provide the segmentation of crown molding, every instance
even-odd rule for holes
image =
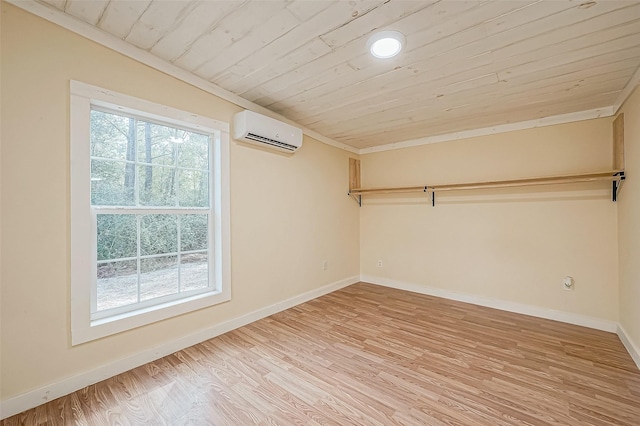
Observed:
[[[613,106],[600,108],[559,115],[546,117],[538,119],[507,124],[440,135],[430,136],[422,138],[367,148],[360,149],[358,154],[365,154],[411,147],[475,137],[548,126],[611,116],[615,113]]]

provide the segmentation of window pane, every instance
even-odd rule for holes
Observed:
[[[92,205],[106,205],[113,206],[134,205],[135,171],[135,164],[117,161],[94,160],[91,161],[91,201]]]
[[[185,251],[202,250],[207,249],[208,235],[208,214],[201,214],[197,215],[180,215],[181,243],[180,250],[184,252]]]
[[[138,129],[138,161],[142,163],[149,163],[155,165],[164,165],[175,166],[178,149],[176,141],[182,140],[179,135],[185,132],[184,131],[148,122],[139,122]]]
[[[104,260],[131,257],[137,256],[137,228],[135,215],[127,214],[120,215],[114,214],[97,214],[97,260]]]
[[[155,215],[141,215],[140,230],[140,247],[141,255],[150,255],[168,253],[173,253],[178,251],[177,233],[177,215],[172,215],[153,214]]]
[[[146,300],[167,295],[178,293],[178,279],[177,256],[162,256],[162,257],[143,259],[140,260],[141,269],[140,282],[140,296],[141,300]]]
[[[188,168],[192,168],[208,170],[209,166],[209,136],[193,133],[189,133],[189,139],[177,145],[179,153],[178,158],[178,166]]]
[[[91,126],[90,130],[91,136],[91,156],[123,160],[134,160],[135,146],[135,119],[104,112],[91,110]]]
[[[93,206],[127,207],[104,215],[104,209],[95,209],[98,271],[97,311],[120,307],[133,310],[141,302],[196,289],[209,288],[209,210],[192,208],[210,208],[210,168],[212,136],[128,116],[121,112],[106,112],[92,109],[90,119],[91,202]],[[185,214],[161,214],[163,206],[182,210]],[[146,207],[158,208],[152,214]]]
[[[205,207],[209,206],[209,187],[208,183],[209,177],[209,173],[203,171],[185,170],[180,170],[179,175],[179,205],[185,207]]]
[[[138,302],[137,285],[137,260],[132,260],[128,261],[120,261],[97,264],[97,311],[128,305]]]
[[[209,286],[208,277],[208,258],[207,253],[194,253],[181,256],[180,280],[181,286],[181,291],[186,291],[205,288]]]
[[[176,206],[177,169],[172,167],[154,166],[139,166],[140,185],[139,190],[140,204],[148,206]]]

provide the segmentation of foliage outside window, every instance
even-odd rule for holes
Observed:
[[[93,318],[104,317],[103,312],[129,310],[139,304],[161,298],[170,298],[211,288],[208,277],[209,263],[209,156],[210,136],[197,133],[103,110],[91,109],[91,204],[97,220],[97,279],[95,304],[92,308]],[[152,207],[154,213],[146,213]]]

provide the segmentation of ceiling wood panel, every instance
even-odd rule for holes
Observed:
[[[558,28],[532,35],[526,38],[521,38],[514,34],[513,38],[509,37],[511,43],[501,46],[496,52],[492,52],[496,60],[515,55],[521,55],[554,45],[569,42],[574,43],[579,47],[581,42],[588,46],[593,43],[592,39],[604,35],[600,31],[609,32],[629,22],[637,22],[640,15],[635,7],[612,11],[611,14],[598,15],[592,18],[573,23],[568,23]],[[610,23],[613,17],[617,25],[612,26]],[[634,27],[630,32],[637,31]],[[591,37],[588,39],[583,37]]]
[[[419,73],[423,70],[428,70],[422,81],[416,81],[415,85],[432,80],[438,76],[436,69],[449,75],[455,70],[475,67],[478,62],[477,55],[473,61],[464,66],[459,61],[468,61],[470,56],[487,50],[479,47],[474,43],[469,47],[458,49],[458,40],[448,40],[442,41],[451,47],[448,51],[435,57],[430,57],[431,54],[423,50],[421,56],[429,58],[405,67],[400,70],[383,75],[377,74],[371,74],[376,79],[369,85],[384,87],[395,80],[400,81]],[[322,100],[318,96],[317,91],[307,90],[295,97],[286,98],[278,104],[269,104],[269,107],[283,113],[287,113],[286,105],[295,105],[308,99],[314,98],[314,105],[318,105]],[[354,81],[346,81],[346,85],[342,84],[345,80],[335,80],[332,86],[325,86],[320,89],[329,95],[328,89],[337,90],[345,86],[350,86],[355,90],[362,89],[361,93],[368,93],[366,83],[361,83],[356,87],[351,85],[357,80],[361,81],[371,76],[367,72],[353,76]],[[547,57],[555,51],[547,53],[545,48],[538,48],[518,55],[519,62],[516,64],[525,64],[535,59]],[[579,33],[573,32],[579,36],[572,38],[576,42],[571,46],[560,51],[567,52],[590,42],[591,39],[584,39]],[[467,35],[466,40],[475,41],[482,30],[478,28]],[[494,44],[491,48],[492,61],[498,60],[501,55],[495,49],[499,47]],[[492,71],[496,72],[510,64],[506,63],[493,69],[485,68],[481,73]],[[436,44],[431,51],[440,52],[445,48]],[[606,34],[594,34],[593,40],[598,41]],[[342,97],[351,99],[351,93],[341,92]],[[364,61],[373,62],[372,58],[367,55],[363,55]],[[458,64],[453,67],[450,66],[452,60],[457,60]],[[638,28],[634,27],[631,34],[638,34]],[[392,90],[396,92],[398,85],[394,83]],[[480,61],[485,63],[489,58],[480,58]],[[505,39],[505,43],[512,41],[510,37]],[[469,30],[457,35],[469,33]],[[403,83],[406,88],[408,83]],[[415,76],[412,81],[419,77]]]
[[[524,26],[527,24],[534,23],[543,19],[548,19],[552,16],[562,12],[574,10],[576,5],[575,3],[563,1],[547,2],[534,1],[509,13],[487,20],[484,25],[488,37]],[[540,27],[534,24],[534,27]]]
[[[614,106],[640,68],[640,0],[524,0],[502,1],[374,0],[333,1],[325,0],[188,0],[174,1],[152,0],[36,0],[59,11],[98,28],[241,97],[280,114],[334,140],[362,148],[505,124]],[[366,51],[367,39],[376,31],[389,29],[400,31],[406,36],[406,47],[398,57],[385,61],[373,58]]]
[[[323,41],[329,46],[333,48],[343,46],[354,40],[356,40],[374,30],[396,22],[407,16],[410,16],[419,11],[427,8],[434,2],[425,0],[420,2],[416,1],[406,1],[393,3],[389,2],[380,4],[379,6],[360,14],[357,18],[349,21],[349,25],[344,24],[339,26],[333,30],[320,36]]]
[[[66,0],[43,0],[42,3],[45,3],[50,5],[57,9],[64,11]]]
[[[551,106],[545,105],[536,105],[524,107],[512,108],[506,107],[492,108],[490,115],[486,109],[480,108],[464,115],[456,114],[454,109],[453,114],[447,114],[448,122],[441,119],[429,119],[418,122],[413,121],[405,117],[395,120],[388,120],[393,125],[403,124],[403,130],[387,130],[391,127],[375,125],[371,127],[366,127],[356,134],[344,134],[340,135],[347,143],[364,144],[370,139],[377,140],[372,146],[394,143],[397,133],[401,133],[402,141],[413,140],[410,135],[417,131],[429,131],[431,136],[489,127],[498,125],[538,119],[550,116],[560,115],[567,105],[575,105],[576,101],[564,102],[557,100]],[[579,103],[580,111],[595,109],[604,101],[598,98],[605,97],[605,101],[611,97],[610,94],[592,96],[586,101]]]
[[[585,79],[583,85],[576,86],[573,82],[554,85],[541,89],[539,94],[529,98],[526,102],[522,102],[520,94],[501,96],[496,96],[491,102],[481,103],[469,103],[461,105],[456,108],[448,108],[444,110],[438,110],[430,106],[420,109],[406,111],[400,114],[394,110],[388,111],[388,120],[406,118],[413,122],[427,121],[436,119],[438,115],[460,118],[479,112],[485,112],[495,104],[500,104],[499,109],[495,109],[496,113],[505,108],[526,108],[541,103],[547,104],[548,99],[552,99],[559,103],[574,96],[573,92],[577,91],[586,96],[604,92],[614,97],[617,85],[622,81],[626,81],[630,76],[632,72],[620,72],[612,76],[608,74],[597,77]],[[360,127],[367,126],[370,130],[375,124],[375,115],[361,117],[361,125],[354,126],[351,121],[331,122],[332,130],[338,134],[344,133],[360,133]],[[420,120],[418,114],[424,114],[427,118]]]
[[[362,37],[345,46],[332,55],[318,59],[298,69],[293,71],[294,79],[290,79],[288,74],[262,84],[261,92],[275,92],[274,97],[285,99],[291,97],[290,84],[303,81],[313,75],[317,75],[318,71],[335,66],[344,58],[351,67],[359,71],[364,67],[358,66],[357,59],[354,63],[354,58],[365,61],[368,66],[372,68],[371,74],[360,73],[354,76],[358,81],[390,71],[397,67],[411,63],[411,35],[408,30],[402,31],[403,22],[409,22],[406,26],[410,28],[420,22],[429,28],[426,32],[430,34],[434,40],[440,37],[448,31],[457,34],[456,38],[464,39],[468,42],[484,36],[484,32],[481,28],[467,32],[463,31],[455,31],[462,26],[470,26],[470,18],[460,19],[461,15],[472,11],[471,15],[475,15],[478,2],[453,2],[453,5],[438,3],[401,20],[393,27],[400,30],[407,36],[407,51],[400,60],[395,60],[387,62],[381,61],[368,55],[365,48],[367,37]],[[330,81],[343,86],[351,86],[355,81],[334,80]],[[450,49],[456,42],[465,43],[455,39],[448,39]],[[459,19],[449,26],[444,24],[454,19]],[[500,2],[500,6],[506,3],[508,2]],[[311,89],[307,86],[303,91]],[[333,90],[329,85],[325,88]],[[423,34],[423,38],[429,37]]]
[[[389,83],[407,85],[406,80],[413,81],[417,78],[431,80],[431,74],[420,68],[438,69],[437,63],[443,59],[437,57],[433,54],[428,60],[403,65],[391,62],[376,66],[374,59],[367,54],[358,59],[372,63],[361,70],[349,60],[348,64],[357,71],[350,79],[334,80],[325,81],[320,88],[306,88],[302,87],[302,91],[294,94],[289,88],[289,93],[282,91],[277,96],[283,99],[276,103],[269,104],[269,108],[286,110],[289,106],[311,99],[315,99],[314,105],[319,106],[321,100],[318,95],[330,95],[334,91],[348,88],[353,91],[357,91],[362,96],[368,96],[372,93],[366,91],[366,87],[375,86],[380,92],[394,90],[388,86]],[[476,38],[482,34],[482,29],[478,27],[475,29],[462,32],[453,40],[448,40],[451,51],[455,50],[457,45]],[[344,91],[341,99],[345,99],[348,95]],[[436,52],[438,48],[435,46],[431,52]]]
[[[332,81],[337,80],[346,81],[347,77],[353,75],[357,72],[345,62],[318,72],[310,77],[305,79],[293,79],[289,85],[284,85],[286,89],[290,89],[293,93],[300,93],[305,87],[314,88]],[[259,104],[268,107],[273,104],[284,100],[279,92],[274,92],[267,90],[262,85],[242,93],[241,96]]]
[[[225,86],[236,93],[242,93],[250,89],[262,86],[263,83],[281,75],[285,74],[301,65],[316,59],[331,52],[333,48],[319,36],[329,33],[336,28],[336,16],[344,17],[340,22],[356,19],[363,11],[346,2],[337,2],[310,18],[305,24],[296,28],[254,54],[235,64],[214,78],[215,81],[224,82]],[[304,45],[314,45],[323,53],[319,53],[317,49],[309,49],[307,57],[298,57],[293,67],[287,67],[286,62],[291,63],[288,57],[293,51],[300,56],[299,48]]]
[[[133,2],[109,2],[109,3],[98,25],[103,30],[114,35],[119,38],[124,39],[129,35],[133,26],[150,5],[151,0],[142,0]]]
[[[213,77],[239,61],[248,57],[252,54],[293,29],[300,23],[290,11],[286,8],[273,15],[260,25],[256,27],[244,37],[221,51],[216,57],[197,68],[194,72],[206,79],[216,81]]]
[[[153,0],[149,6],[133,26],[130,32],[126,38],[126,41],[138,47],[146,50],[150,49],[168,32],[172,29],[178,26],[180,22],[189,11],[196,6],[197,3],[174,1],[161,2]],[[74,2],[80,2],[83,0],[67,0]]]
[[[214,79],[227,87],[234,92],[239,93],[244,93],[253,88],[260,87],[260,84],[255,82],[267,81],[291,70],[295,69],[302,64],[314,59],[330,53],[332,49],[322,40],[316,37],[302,45],[296,47],[282,56],[275,62],[268,61],[268,59],[262,60],[265,56],[273,55],[278,53],[269,53],[277,49],[276,45],[281,44],[275,42],[261,50],[230,67],[218,77]],[[286,37],[282,36],[279,41]]]
[[[332,123],[332,130],[341,137],[353,135],[366,135],[384,130],[386,125],[404,123],[417,125],[432,126],[438,122],[449,120],[453,123],[449,123],[451,132],[455,132],[475,127],[469,127],[468,123],[478,122],[482,124],[478,128],[486,127],[482,115],[489,117],[496,115],[500,115],[504,112],[515,111],[519,109],[526,109],[530,111],[535,108],[540,108],[539,104],[531,105],[531,101],[524,103],[507,104],[510,98],[496,97],[493,101],[486,104],[468,104],[461,108],[447,109],[437,109],[430,105],[424,107],[420,109],[406,111],[398,114],[395,110],[388,110],[387,120],[383,123],[375,122],[375,116],[367,117],[355,125],[355,130],[341,131],[340,123]],[[545,93],[539,96],[548,96],[555,99],[553,106],[557,109],[567,97],[570,98],[574,94],[565,94],[560,91],[553,91],[549,94]],[[589,99],[588,103],[581,103],[581,110],[598,108],[600,100],[589,94],[583,92]],[[607,88],[603,97],[607,97],[610,102],[616,98],[617,92],[612,92]],[[545,117],[536,113],[526,120]],[[552,115],[563,114],[559,109]],[[506,123],[514,122],[510,118]],[[350,121],[346,124],[351,126]],[[475,114],[480,112],[480,116]]]
[[[628,55],[637,56],[637,49],[630,47],[638,44],[634,36],[628,36],[622,41],[630,46],[619,52],[612,52],[602,56],[596,54],[600,51],[607,53],[612,46],[616,46],[621,41],[615,40],[609,43],[602,43],[600,47],[584,50],[583,55],[595,54],[597,56],[581,59],[576,56],[559,55],[558,60],[563,62],[562,66],[549,67],[545,69],[539,68],[547,65],[545,60],[541,60],[506,70],[495,82],[508,83],[514,79],[519,79],[518,84],[500,84],[500,87],[479,93],[484,97],[495,91],[503,91],[510,88],[517,90],[520,86],[529,82],[543,82],[539,87],[544,87],[544,80],[555,76],[548,73],[566,72],[572,70],[592,69],[601,65],[607,65],[613,56],[622,58]],[[437,99],[460,92],[461,86],[467,90],[463,95],[463,100],[473,101],[478,94],[475,90],[483,86],[481,82],[493,80],[493,77],[488,77],[494,69],[491,64],[483,67],[449,75],[443,75],[439,80],[414,82],[409,78],[404,79],[402,84],[393,85],[395,97],[404,97],[409,104],[430,98]],[[348,106],[352,107],[358,104],[366,104],[364,97],[372,98],[378,94],[371,93],[372,87],[362,84],[356,89],[341,91],[345,99],[343,106]],[[291,116],[305,124],[309,124],[314,116],[323,116],[334,119],[339,118],[340,114],[331,114],[334,110],[341,108],[331,104],[323,104],[323,99],[317,97],[314,104],[335,109],[322,111],[307,117],[308,121],[302,120],[292,112]],[[449,101],[458,102],[455,97],[450,97]],[[282,110],[282,114],[289,114],[288,110]],[[270,105],[273,109],[278,110],[276,106]],[[419,95],[415,94],[419,86]],[[315,108],[312,113],[319,110]],[[536,88],[530,85],[530,89]]]
[[[260,26],[264,21],[265,17],[272,16],[285,8],[284,3],[277,1],[268,1],[264,2],[244,2],[217,25],[213,25],[211,30],[197,38],[185,53],[176,60],[175,64],[189,71],[193,71],[219,55],[225,49],[251,32],[256,26]]]
[[[93,1],[68,1],[65,5],[65,12],[71,15],[92,25],[96,25],[104,12],[109,2],[108,0],[97,0]]]
[[[413,91],[416,85],[406,84],[407,89],[405,92],[399,91],[401,92],[396,91],[395,95],[405,95],[409,97]],[[452,86],[440,89],[438,95],[434,93],[430,94],[432,96],[439,96],[447,93],[447,92],[451,93],[453,91],[451,89],[456,87],[457,83]],[[351,98],[351,93],[340,92],[350,101],[354,101],[348,106],[353,106],[359,102]],[[580,62],[578,66],[585,66],[588,68],[596,66],[593,59],[588,63]],[[630,36],[628,40],[627,40],[631,46],[636,43],[635,38]],[[635,51],[626,49],[623,54],[633,53]],[[464,94],[467,99],[471,99],[471,93],[466,93]],[[300,120],[304,124],[309,125],[313,121],[308,121]],[[385,114],[385,118],[389,117],[389,111],[383,111]],[[339,119],[341,116],[336,114],[332,117],[335,119]],[[542,71],[538,69],[534,69],[533,72],[535,73],[539,73]],[[368,91],[364,86],[362,92],[367,93]],[[549,68],[552,70],[564,69],[562,68]],[[317,98],[314,102],[318,103],[321,101]],[[429,88],[425,86],[421,86],[422,89]],[[412,100],[408,98],[408,102],[412,102]],[[286,114],[288,111],[281,111]],[[604,50],[605,51],[609,50],[606,47]],[[488,95],[489,91],[483,95]],[[529,76],[529,80],[533,77]],[[394,88],[398,88],[396,84]],[[609,59],[610,55],[606,58]],[[571,62],[569,59],[567,62]],[[453,92],[457,92],[455,89]],[[294,117],[298,119],[300,118]]]
[[[537,99],[531,95],[526,102],[521,101],[522,94],[513,94],[503,93],[496,95],[489,92],[501,90],[499,88],[483,87],[474,90],[474,95],[481,100],[481,96],[489,93],[495,98],[484,101],[473,101],[469,102],[465,96],[460,95],[459,100],[455,107],[445,107],[443,103],[439,106],[431,103],[424,103],[424,106],[416,108],[415,103],[394,105],[392,109],[385,106],[388,120],[392,120],[403,117],[413,122],[433,120],[438,115],[447,116],[458,115],[464,112],[459,109],[473,110],[493,108],[497,111],[507,102],[518,100],[518,105],[525,107],[530,104],[531,99]],[[351,120],[345,119],[320,122],[313,124],[331,126],[334,132],[338,132],[345,125],[351,128],[357,128],[361,125],[384,124],[375,122],[375,113],[367,115],[363,114],[358,120]],[[561,96],[576,96],[571,93],[567,94],[566,91],[580,90],[581,85],[577,86],[572,81],[559,84],[539,89],[540,95],[535,96],[554,96],[559,100]],[[582,84],[586,86],[613,79],[628,78],[629,72],[621,72],[612,78],[609,74],[584,80]],[[615,94],[607,93],[611,97],[615,97]]]
[[[523,104],[521,100],[522,95],[518,93],[502,96],[494,95],[491,100],[481,103],[472,103],[460,104],[455,107],[449,107],[445,110],[439,110],[430,105],[422,108],[414,108],[413,104],[405,105],[398,103],[394,105],[384,105],[384,109],[388,120],[393,120],[405,117],[417,121],[415,117],[419,114],[429,118],[422,121],[426,122],[430,119],[435,119],[438,115],[459,118],[481,111],[485,112],[492,104],[497,103],[501,106],[524,107],[540,102],[541,96],[545,101],[551,98],[561,103],[564,93],[589,88],[594,88],[598,91],[607,90],[601,85],[605,84],[614,90],[621,81],[627,81],[634,72],[635,68],[584,78],[579,84],[572,81],[562,82],[539,89],[540,95],[530,98]],[[355,111],[359,116],[358,120],[352,120],[342,118],[320,123],[313,123],[323,126],[331,126],[333,132],[341,136],[358,133],[363,126],[370,127],[374,125],[377,111],[375,109]],[[574,96],[575,92],[569,95]],[[467,101],[463,99],[461,103]]]
[[[469,56],[478,55],[478,53],[497,48],[499,46],[491,45],[484,48],[473,42],[483,37],[484,29],[478,26],[456,33],[450,37],[431,43],[418,51],[407,52],[403,58],[404,64],[411,63],[403,67],[410,75],[421,72],[421,68],[428,71],[430,76],[437,67],[438,61],[443,66],[447,65],[446,58],[460,56],[464,59]],[[356,81],[361,81],[372,76],[376,77],[378,82],[382,82],[378,77],[381,72],[388,71],[392,65],[400,66],[400,64],[389,64],[389,68],[381,68],[378,62],[366,54],[359,56],[357,61],[349,61],[350,65],[362,72],[352,77],[354,81],[334,80],[334,86],[326,86],[321,89],[334,90],[344,86],[350,86]],[[289,104],[296,104],[305,100],[299,99],[290,99],[286,93],[279,93],[278,97],[284,98],[284,102],[289,101]],[[472,42],[471,47],[466,49],[466,55],[456,48]],[[512,43],[513,38],[510,34],[503,42]],[[399,80],[407,76],[401,75],[389,77]],[[272,102],[269,106],[279,110],[282,105],[274,105]],[[317,98],[317,93],[308,93],[309,97]],[[434,34],[441,30],[437,27],[433,29]],[[370,73],[362,70],[369,67]],[[308,92],[310,88],[306,88],[303,92]],[[510,2],[503,2],[500,4],[510,4]],[[443,50],[447,52],[442,54]]]
[[[214,1],[216,2],[204,1],[196,4],[179,24],[171,31],[164,36],[152,47],[151,52],[163,58],[173,62],[187,52],[196,40],[204,34],[212,31],[221,21],[221,20],[240,7],[241,3],[230,1]]]
[[[445,109],[437,105],[427,104],[421,108],[416,108],[415,103],[401,98],[393,100],[381,107],[387,120],[405,116],[415,117],[419,114],[424,114],[427,119],[433,119],[435,115],[450,114],[453,110],[457,114],[467,113],[475,109],[488,109],[494,104],[502,104],[509,98],[515,99],[517,103],[521,103],[522,94],[535,88],[537,92],[555,94],[578,87],[621,78],[628,79],[633,75],[635,67],[612,71],[608,71],[595,75],[583,71],[581,75],[568,77],[564,75],[541,82],[535,82],[522,86],[517,86],[512,90],[508,92],[500,88],[484,87],[481,93],[476,93],[476,98],[480,99],[482,94],[482,101],[472,102],[466,96],[460,96],[457,103],[449,103]],[[363,107],[353,112],[359,116],[358,120],[353,120],[346,117],[329,119],[315,124],[327,126],[331,126],[334,132],[344,131],[346,129],[357,129],[361,123],[372,122],[379,109],[375,106]],[[638,59],[634,57],[634,63]]]
[[[313,1],[303,0],[295,0],[286,6],[299,21],[304,22],[315,16],[327,8],[334,6],[338,0]]]

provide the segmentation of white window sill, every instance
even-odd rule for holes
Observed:
[[[89,326],[85,327],[76,328],[72,330],[72,345],[76,345],[134,328],[146,325],[179,315],[225,302],[230,300],[230,292],[213,291],[191,297],[120,314],[105,318],[88,322]]]

